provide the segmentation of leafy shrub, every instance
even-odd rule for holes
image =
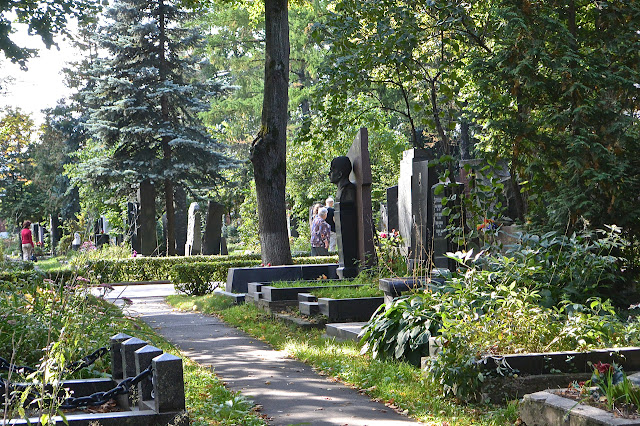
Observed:
[[[440,316],[433,310],[426,307],[431,300],[430,294],[407,296],[395,299],[391,305],[382,305],[376,312],[362,330],[359,336],[364,344],[360,353],[371,352],[373,358],[392,358],[406,360],[415,365],[419,365],[421,357],[428,355],[429,351],[429,338],[436,333],[440,325]]]
[[[521,271],[528,267],[535,267],[537,271],[535,282],[549,294],[554,302],[566,299],[582,303],[593,297],[610,298],[618,296],[628,286],[622,273],[628,261],[619,254],[628,250],[629,243],[623,238],[621,229],[613,225],[604,230],[586,231],[566,236],[557,235],[554,231],[541,236],[528,234],[522,235],[519,243],[511,247],[505,256],[514,260],[512,269]],[[502,266],[498,263],[489,269],[496,270],[495,266]]]
[[[207,294],[214,291],[213,282],[226,282],[229,268],[238,267],[259,266],[260,260],[233,260],[231,261],[209,262],[199,262],[184,264],[175,264],[172,268],[171,279],[174,284],[176,291],[198,296]]]
[[[371,352],[373,356],[391,357],[416,362],[429,351],[425,341],[432,334],[438,333],[442,344],[442,351],[430,361],[427,372],[430,379],[441,386],[444,394],[464,399],[475,399],[479,394],[479,387],[485,378],[479,364],[484,357],[511,353],[584,350],[637,344],[640,321],[634,319],[626,323],[620,319],[610,301],[595,297],[587,298],[584,304],[566,300],[546,306],[554,293],[545,280],[551,275],[545,270],[546,265],[537,258],[538,253],[529,249],[522,249],[522,256],[510,256],[464,253],[453,256],[461,265],[460,269],[446,277],[445,290],[441,292],[418,294],[398,299],[389,307],[382,307],[363,330],[364,352]]]

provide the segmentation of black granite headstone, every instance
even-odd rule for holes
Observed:
[[[399,229],[398,218],[398,185],[392,187],[386,188],[386,200],[387,224],[386,222],[387,231],[397,230]]]
[[[188,215],[188,209],[186,193],[185,189],[181,185],[176,185],[174,193],[174,210],[176,253],[180,256],[185,256],[185,248],[187,237]]]
[[[225,212],[225,205],[212,201],[208,201],[205,230],[202,242],[202,252],[206,255],[216,255],[220,254],[222,230],[222,218]]]
[[[138,234],[140,245],[140,253],[144,255],[153,255],[157,247],[156,224],[155,193],[155,186],[148,180],[144,180],[140,185],[138,192],[138,201],[140,205],[138,215],[139,225],[138,230]]]
[[[444,256],[448,252],[455,252],[457,248],[453,246],[452,242],[447,238],[447,233],[446,229],[449,221],[443,214],[444,207],[442,202],[445,197],[451,199],[453,194],[460,194],[464,188],[464,184],[448,184],[441,193],[435,195],[437,184],[432,186],[432,233],[433,237],[432,246],[432,262],[434,267],[454,270],[455,266],[455,261]],[[452,207],[457,204],[455,200],[451,200],[447,202],[447,207]],[[455,197],[456,201],[461,197]]]
[[[138,204],[131,202],[127,202],[127,237],[130,241],[132,250],[136,251],[138,254],[140,251],[140,244],[138,236]]]

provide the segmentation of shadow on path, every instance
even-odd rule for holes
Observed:
[[[400,426],[421,424],[396,413],[382,404],[374,401],[352,389],[318,375],[306,364],[287,358],[282,351],[276,351],[267,345],[226,324],[218,318],[201,314],[178,311],[165,304],[162,297],[136,298],[128,310],[133,315],[139,316],[159,333],[182,350],[183,354],[202,365],[213,366],[216,373],[232,391],[240,391],[262,407],[262,413],[268,416],[269,425],[297,425]]]

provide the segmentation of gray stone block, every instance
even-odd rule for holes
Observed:
[[[348,340],[359,341],[360,339],[358,336],[360,332],[366,323],[367,322],[352,322],[348,323],[334,323],[326,324],[326,332],[327,336],[336,338],[342,340]]]
[[[564,425],[597,426],[623,426],[640,425],[640,420],[636,419],[625,419],[616,417],[612,414],[598,408],[576,403],[574,400],[562,397],[547,391],[542,391],[531,394],[525,395],[520,403],[519,408],[520,417],[527,426],[551,426]]]
[[[332,299],[328,298],[319,298],[318,301],[321,314],[325,315],[329,321],[335,322],[346,321],[368,321],[372,315],[384,302],[384,297],[371,297],[367,298]]]
[[[185,397],[182,358],[166,353],[156,357],[152,360],[153,370],[154,396],[154,405],[156,413],[162,413],[174,411],[181,411],[185,410]]]
[[[139,374],[151,365],[153,359],[164,352],[160,349],[151,345],[147,345],[135,351],[136,376]],[[141,381],[138,385],[138,391],[140,406],[143,401],[152,399],[152,395],[153,385],[150,377]]]
[[[298,301],[301,302],[317,302],[317,297],[314,295],[310,293],[298,293]]]
[[[135,337],[132,337],[121,343],[121,347],[120,347],[122,363],[123,374],[123,378],[134,377],[136,373],[135,351],[147,345],[147,342]]]
[[[251,282],[247,283],[248,288],[247,293],[250,294],[261,292],[261,289],[264,284],[265,283],[257,282]]]
[[[301,301],[298,306],[299,306],[300,313],[304,315],[311,316],[317,315],[319,312],[319,306],[318,302],[309,302]]]
[[[124,333],[118,333],[110,338],[110,346],[112,374],[113,379],[123,379],[123,368],[121,352],[121,343],[133,337],[129,335]]]

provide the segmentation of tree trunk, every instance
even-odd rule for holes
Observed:
[[[166,254],[173,257],[176,253],[175,232],[175,223],[174,204],[173,200],[174,194],[174,187],[170,177],[165,177],[164,181],[165,205],[167,224]],[[159,23],[160,27],[159,42],[159,73],[161,81],[165,80],[167,75],[165,50],[167,46],[167,39],[165,25],[164,4],[163,0],[159,1]],[[170,170],[172,159],[172,154],[170,145],[171,137],[167,136],[162,136],[162,140],[163,158],[166,165],[166,169]],[[167,96],[163,94],[161,97],[161,115],[165,126],[169,121],[169,108]]]
[[[286,130],[288,114],[289,43],[288,9],[287,0],[265,0],[265,34],[266,38],[264,95],[261,128],[251,147],[250,158],[253,164],[256,187],[262,260],[266,264],[278,265],[292,263],[286,220],[285,195],[286,173]]]

